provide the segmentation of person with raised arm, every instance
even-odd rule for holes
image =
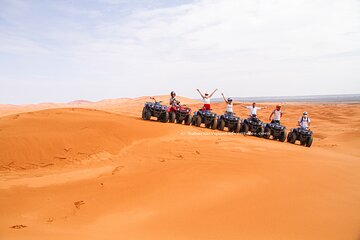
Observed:
[[[251,106],[248,106],[242,105],[243,107],[248,109],[249,111],[250,118],[251,117],[256,117],[257,113],[257,110],[265,109],[268,107],[264,106],[266,107],[257,107],[255,102],[253,102]]]
[[[227,104],[225,114],[234,114],[233,107],[233,105],[241,105],[241,103],[234,103],[232,98],[231,97],[227,98],[225,97],[223,93],[221,93],[222,96],[226,104]]]
[[[200,91],[198,88],[197,90],[202,98],[203,98],[204,104],[204,105],[202,109],[203,111],[207,110],[211,110],[211,98],[213,95],[218,89],[216,89],[210,94],[207,92],[205,92],[204,96]]]

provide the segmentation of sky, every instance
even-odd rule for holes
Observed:
[[[168,94],[173,90],[179,95],[198,99],[197,88],[209,92],[218,87],[218,98],[221,92],[234,97],[334,94],[360,94],[360,0],[199,0],[195,1],[167,0],[80,0],[76,1],[64,0],[0,0],[0,103],[19,104],[45,102],[66,102],[79,99],[95,101],[108,98],[131,97]]]

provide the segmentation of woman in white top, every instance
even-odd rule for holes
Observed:
[[[272,123],[276,123],[280,124],[281,116],[282,118],[283,113],[281,109],[281,105],[277,105],[275,110],[273,110],[269,117],[269,121],[270,119]],[[273,118],[271,117],[274,116]]]
[[[233,105],[237,105],[238,104],[240,105],[240,103],[234,103],[233,102],[232,98],[228,97],[230,98],[225,98],[224,94],[222,92],[221,95],[222,95],[225,102],[227,104],[225,114],[234,114],[233,109]]]
[[[197,90],[203,99],[204,101],[203,111],[206,110],[211,110],[211,98],[213,95],[218,89],[215,89],[209,96],[208,92],[205,92],[204,96],[200,91],[198,88]]]

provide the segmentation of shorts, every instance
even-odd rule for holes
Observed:
[[[204,104],[203,108],[202,109],[203,111],[207,110],[211,110],[211,105],[209,104]]]

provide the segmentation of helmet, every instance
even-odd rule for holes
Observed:
[[[205,95],[205,96],[209,95],[209,94],[206,90]]]
[[[171,96],[176,96],[176,94],[173,90],[171,93]]]
[[[227,100],[228,102],[232,102],[232,98],[229,97]]]
[[[309,114],[305,111],[304,110],[303,115],[307,115]]]

